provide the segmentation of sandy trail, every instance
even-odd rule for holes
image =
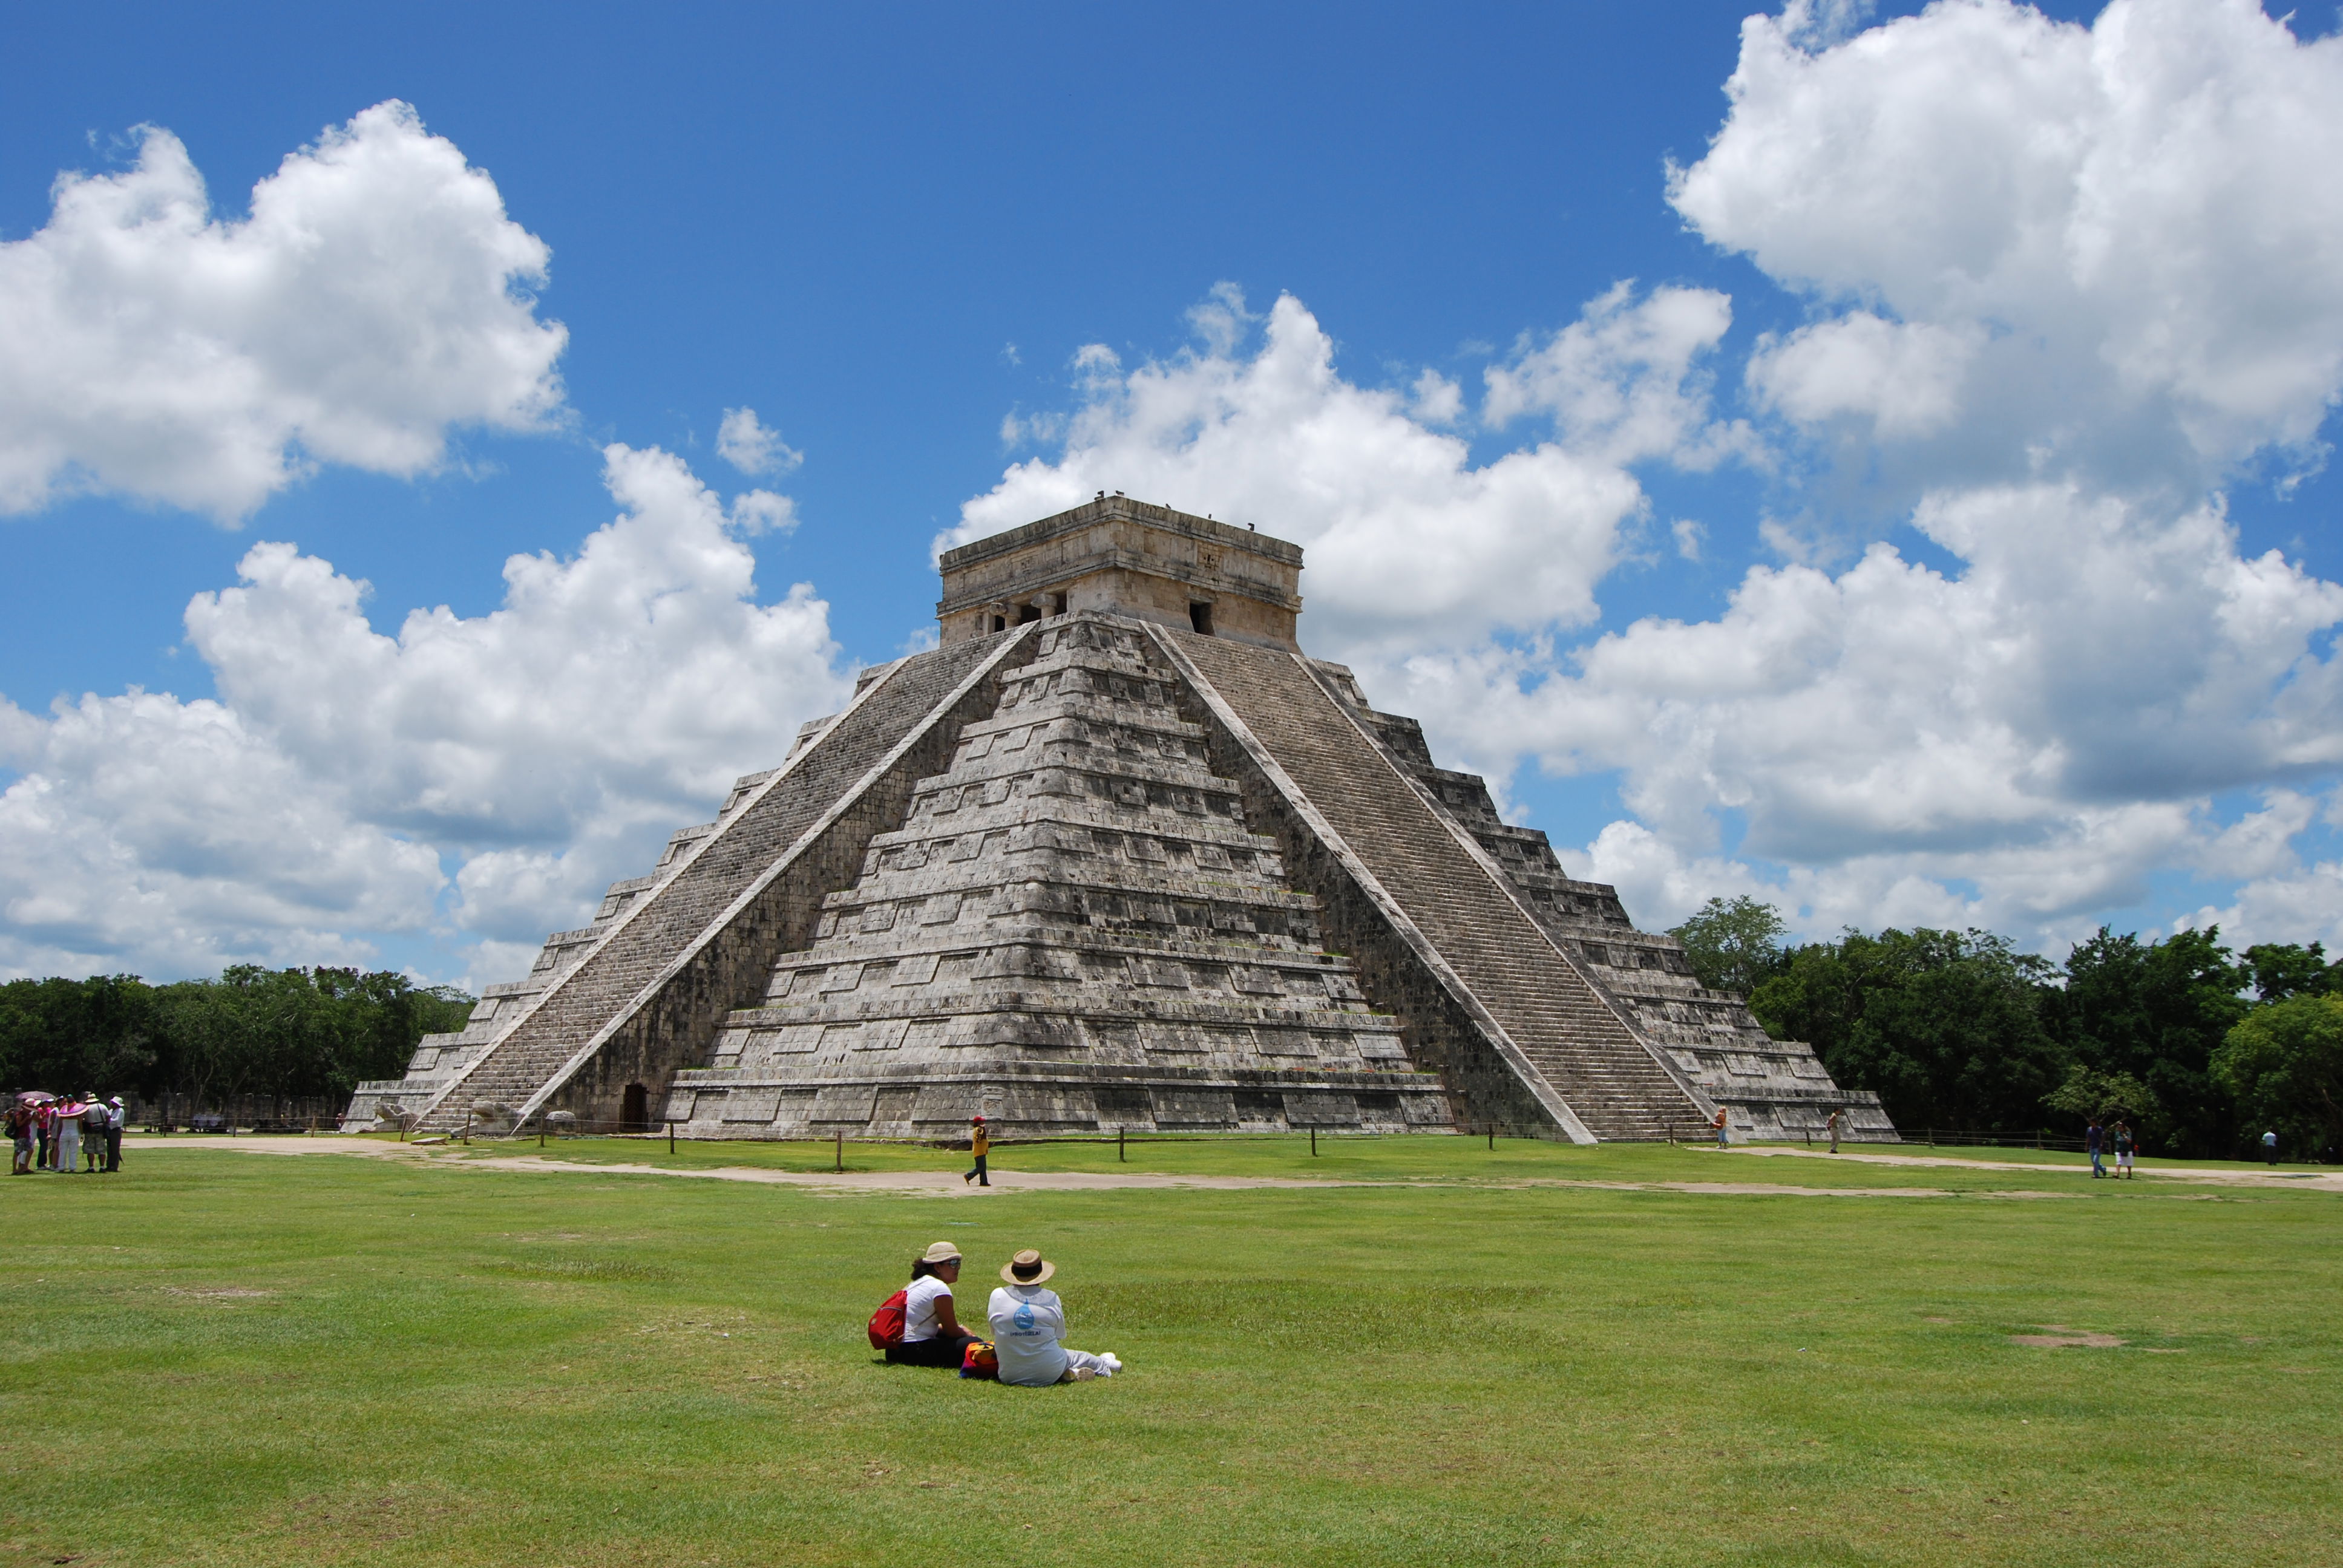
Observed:
[[[126,1141],[126,1145],[263,1155],[337,1154],[410,1161],[458,1170],[648,1176],[718,1181],[850,1191],[987,1197],[998,1192],[1126,1190],[1219,1190],[1396,1187],[1474,1191],[1548,1187],[1716,1195],[1925,1198],[1956,1196],[1951,1190],[1936,1188],[1819,1187],[1759,1182],[1703,1181],[1634,1181],[1525,1177],[1467,1182],[1145,1173],[993,1171],[991,1189],[970,1188],[950,1171],[806,1172],[737,1167],[684,1170],[631,1162],[597,1163],[528,1156],[474,1156],[447,1151],[443,1146],[420,1147],[362,1138],[326,1136],[301,1138],[143,1138]],[[2072,1194],[2035,1191],[2002,1191],[1974,1195],[2009,1199],[2056,1198]]]

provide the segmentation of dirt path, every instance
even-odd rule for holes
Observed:
[[[2010,1161],[1986,1161],[1950,1157],[1849,1151],[1834,1156],[1826,1151],[1784,1146],[1737,1147],[1726,1151],[1736,1156],[1811,1158],[1838,1162],[1967,1170],[2014,1171],[2043,1175],[2090,1178],[2088,1164],[2063,1165]],[[2343,1192],[2343,1172],[2269,1174],[2259,1171],[2156,1168],[2144,1161],[2137,1168],[2140,1178],[2155,1181],[2227,1184]]]
[[[1463,1191],[1551,1187],[1715,1195],[1932,1198],[1956,1196],[1950,1190],[1935,1188],[1816,1187],[1760,1182],[1696,1181],[1643,1182],[1533,1177],[1468,1182],[1357,1180],[1151,1173],[995,1171],[991,1189],[970,1188],[950,1171],[804,1172],[739,1167],[687,1170],[642,1164],[575,1161],[532,1156],[476,1156],[362,1138],[327,1136],[305,1138],[179,1139],[147,1138],[126,1141],[131,1146],[278,1156],[337,1154],[425,1163],[457,1170],[657,1176],[840,1191],[982,1197],[1021,1191],[1319,1189],[1340,1187],[1449,1188]],[[2035,1191],[2006,1191],[1976,1195],[2014,1199],[2057,1198],[2072,1194]]]
[[[355,1137],[328,1136],[272,1139],[139,1139],[146,1146],[276,1155],[337,1154],[405,1161],[462,1170],[643,1175],[861,1191],[930,1192],[985,1196],[993,1191],[1189,1188],[1220,1189],[1293,1188],[1381,1184],[1295,1178],[1065,1172],[993,1171],[990,1190],[970,1187],[950,1171],[805,1172],[751,1168],[675,1169],[632,1162],[608,1163],[568,1161],[528,1155],[476,1156],[448,1152],[437,1146],[417,1146]]]

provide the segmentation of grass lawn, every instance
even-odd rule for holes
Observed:
[[[1390,1185],[889,1195],[579,1171],[540,1173],[138,1146],[121,1176],[0,1182],[15,1247],[0,1297],[0,1563],[2341,1563],[2343,1198],[2325,1192],[1727,1156],[1701,1151],[1422,1140],[1188,1144],[1001,1149],[1020,1168],[1316,1175]],[[861,1323],[921,1246],[942,1236],[970,1254],[960,1296],[972,1318],[1009,1251],[1036,1244],[1058,1260],[1076,1347],[1120,1352],[1131,1370],[1112,1382],[1029,1392],[874,1363]],[[674,1162],[829,1168],[828,1147],[684,1146]],[[1879,1188],[1879,1196],[1726,1194],[1560,1185],[1583,1181]],[[849,1167],[957,1166],[946,1152],[849,1147]],[[668,1163],[665,1145],[584,1141],[564,1159]],[[2053,1349],[2014,1342],[2049,1325],[2126,1342]]]

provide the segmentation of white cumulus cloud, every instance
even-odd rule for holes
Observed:
[[[1946,0],[1838,43],[1804,6],[1745,21],[1729,117],[1704,157],[1672,176],[1672,203],[1711,242],[1748,256],[1826,313],[1820,321],[1762,349],[1751,366],[1751,387],[1795,421],[1854,420],[1887,447],[1891,468],[1917,488],[1959,477],[1980,482],[2071,473],[2108,487],[2197,489],[2247,456],[2274,447],[2297,465],[2320,460],[2318,433],[2343,377],[2343,35],[2304,43],[2250,0],[2115,0],[2086,28],[2000,0]]]
[[[968,502],[943,548],[1062,510],[1102,489],[1120,490],[1268,531],[1307,547],[1308,631],[1318,652],[1371,662],[1511,629],[1583,624],[1595,614],[1594,586],[1619,556],[1623,528],[1642,518],[1645,496],[1624,462],[1664,455],[1706,465],[1726,441],[1710,422],[1696,365],[1730,323],[1723,296],[1669,288],[1636,300],[1624,285],[1543,347],[1530,343],[1492,378],[1491,400],[1508,419],[1534,414],[1553,420],[1554,437],[1476,466],[1465,438],[1444,428],[1462,416],[1461,392],[1435,373],[1402,390],[1358,386],[1337,371],[1332,341],[1300,300],[1282,296],[1267,313],[1257,348],[1246,348],[1252,317],[1226,285],[1190,315],[1200,341],[1186,353],[1127,370],[1108,348],[1092,345],[1076,357],[1081,407],[1049,430],[1062,450],[1011,467],[997,487]]]
[[[136,165],[116,174],[61,176],[48,224],[25,239],[0,244],[0,510],[25,511],[74,491],[106,491],[239,521],[317,461],[408,477],[440,465],[451,427],[539,430],[559,413],[563,390],[553,368],[567,341],[563,327],[537,318],[529,288],[545,280],[548,247],[508,217],[495,183],[400,102],[372,107],[293,155],[252,190],[249,217],[219,217],[182,143],[163,128],[141,127]]]
[[[239,585],[195,597],[186,615],[189,641],[211,668],[219,699],[189,702],[150,692],[85,698],[42,719],[0,702],[0,759],[22,773],[0,799],[0,970],[25,972],[116,966],[187,973],[247,956],[293,962],[367,950],[368,933],[426,930],[484,950],[473,980],[498,980],[546,931],[583,922],[608,880],[647,871],[669,832],[707,812],[738,774],[779,764],[803,719],[835,709],[850,691],[821,601],[802,583],[771,604],[757,602],[753,558],[717,497],[667,452],[608,447],[605,480],[622,508],[570,558],[520,554],[506,562],[503,606],[479,618],[417,608],[387,636],[364,615],[367,587],[286,543],[257,543],[242,560]]]
[[[720,422],[717,445],[718,455],[739,471],[750,477],[792,471],[802,464],[802,454],[786,445],[776,432],[763,426],[752,407],[726,408]]]
[[[1940,497],[1917,514],[1920,529],[1966,564],[1952,577],[1911,561],[1883,543],[1838,577],[1800,566],[1752,570],[1720,618],[1695,624],[1648,618],[1576,651],[1568,668],[1545,672],[1498,657],[1446,674],[1445,699],[1450,712],[1488,690],[1475,720],[1493,735],[1513,735],[1561,770],[1616,769],[1639,835],[1634,864],[1671,868],[1719,853],[1727,813],[1740,828],[1736,856],[1804,869],[1817,880],[1801,895],[1837,919],[1876,923],[1872,909],[1904,877],[1936,885],[1936,901],[2007,930],[2037,930],[2089,910],[2140,899],[2150,870],[2187,865],[2220,877],[2260,876],[2288,866],[2287,842],[2311,821],[2292,791],[2249,829],[2211,828],[2203,811],[2213,796],[2333,770],[2343,759],[2343,677],[2323,639],[2343,618],[2343,591],[2271,554],[2245,558],[2217,507],[2166,521],[2069,487],[2034,487]],[[1687,907],[1663,878],[1652,890],[1671,916]]]

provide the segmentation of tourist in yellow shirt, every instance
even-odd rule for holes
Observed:
[[[971,1119],[971,1146],[974,1162],[972,1170],[964,1175],[964,1183],[970,1182],[990,1187],[987,1167],[990,1141],[984,1118],[980,1114]]]

